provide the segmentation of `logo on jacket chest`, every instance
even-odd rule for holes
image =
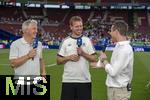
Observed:
[[[70,47],[74,45],[73,44],[70,43],[66,46]],[[81,47],[82,46],[86,46],[86,43],[82,43]]]

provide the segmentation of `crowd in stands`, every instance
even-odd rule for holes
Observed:
[[[20,24],[24,21],[22,17],[16,18],[16,19],[13,17],[0,17],[0,22],[3,23],[18,24]]]
[[[42,32],[41,39],[44,45],[60,45],[61,42],[67,35],[69,33],[68,20],[71,16],[76,15],[80,15],[84,20],[84,35],[89,36],[92,41],[94,45],[100,46],[102,41],[104,38],[108,40],[108,44],[110,45],[114,45],[114,44],[111,40],[110,36],[109,36],[108,32],[110,32],[110,28],[112,23],[115,19],[113,18],[117,18],[122,20],[127,21],[127,12],[125,12],[125,14],[120,17],[119,18],[117,13],[116,15],[117,12],[114,12],[109,14],[104,12],[105,13],[98,14],[101,12],[95,11],[68,11],[56,10],[57,14],[55,15],[49,15],[50,17],[54,17],[54,18],[44,17],[39,17],[39,15],[33,15],[32,18],[34,18],[38,21],[40,29],[41,34]],[[20,36],[22,35],[21,29],[21,25],[22,23],[25,19],[25,16],[24,18],[23,15],[19,17],[11,16],[0,16],[0,28],[13,33]],[[133,45],[150,45],[150,33],[144,34],[146,33],[136,32],[129,32],[128,39],[130,39]],[[62,15],[60,19],[58,19],[60,15]],[[55,10],[53,11],[54,13],[55,11]],[[111,16],[115,15],[114,16],[114,17]],[[146,20],[148,19],[147,17]]]

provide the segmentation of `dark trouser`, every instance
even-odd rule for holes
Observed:
[[[91,83],[62,83],[62,89],[61,96],[61,100],[92,100],[91,91],[91,87],[92,89]]]

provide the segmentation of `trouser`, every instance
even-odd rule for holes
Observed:
[[[107,87],[107,94],[108,100],[130,100],[131,92],[132,91],[128,91],[126,87],[117,88],[115,87]]]
[[[91,83],[63,83],[62,86],[61,100],[92,100],[91,91]]]

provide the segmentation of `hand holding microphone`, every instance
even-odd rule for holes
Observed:
[[[33,49],[37,48],[38,46],[38,37],[36,36],[33,40],[32,45]]]
[[[103,60],[107,59],[107,57],[105,53],[106,45],[106,44],[102,46],[102,51],[100,52],[99,61],[98,60],[99,63],[105,61]]]
[[[101,52],[100,55],[99,59],[103,62],[103,61],[107,59],[107,57],[105,53],[103,52]]]
[[[106,54],[104,52],[100,52],[100,55],[98,59],[98,62],[90,64],[95,67],[92,68],[103,68],[105,66],[103,62],[105,62],[103,61],[107,59],[107,58]]]
[[[33,59],[36,54],[36,49],[37,51],[36,47],[35,49],[30,50],[28,54],[27,55],[29,58],[30,60],[32,57],[32,61]]]
[[[107,59],[107,57],[105,53],[106,48],[107,46],[106,39],[103,39],[103,42],[101,48],[102,46],[102,51],[100,53],[99,59],[96,65],[98,67],[102,67],[103,65],[103,63],[101,63],[105,60],[103,59]]]
[[[82,43],[82,38],[80,37],[78,38],[77,39],[77,46],[80,47],[81,47]]]

